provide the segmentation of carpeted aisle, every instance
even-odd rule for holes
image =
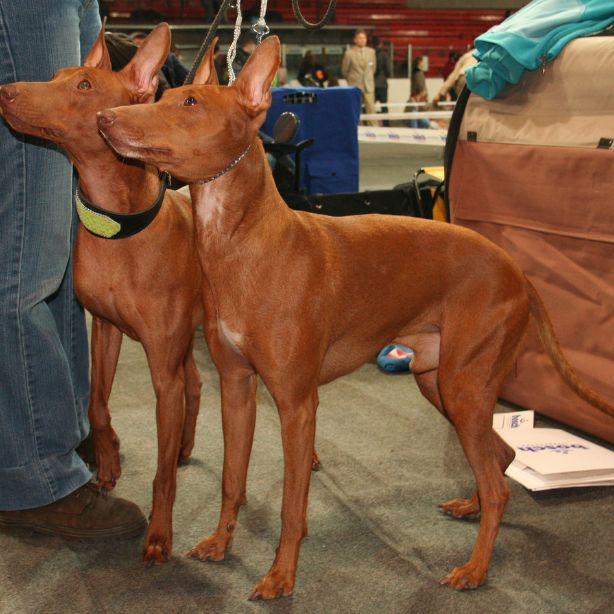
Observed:
[[[312,479],[309,508],[309,536],[303,543],[294,597],[274,602],[250,602],[246,599],[255,583],[271,564],[279,535],[282,480],[282,452],[277,414],[266,391],[260,386],[257,427],[248,482],[248,505],[241,513],[232,552],[224,563],[202,563],[181,556],[203,536],[215,528],[219,511],[222,446],[218,380],[200,336],[196,351],[204,382],[197,441],[191,466],[179,468],[175,518],[174,557],[164,566],[147,569],[140,562],[142,540],[92,545],[46,537],[0,535],[0,614],[179,613],[405,614],[604,613],[614,612],[614,488],[584,489],[532,494],[516,483],[510,483],[512,495],[496,545],[488,584],[475,591],[458,593],[438,585],[438,579],[456,565],[468,561],[478,523],[453,520],[437,512],[438,502],[473,493],[473,480],[454,433],[443,418],[420,395],[411,376],[384,375],[373,363],[321,389],[316,445],[324,466]],[[142,347],[125,338],[111,403],[114,425],[122,441],[123,473],[115,492],[136,501],[148,515],[156,463],[155,401]],[[439,163],[441,150],[420,146],[361,144],[361,189],[386,188],[410,179],[417,167]]]
[[[174,555],[168,565],[147,569],[140,562],[141,539],[94,545],[46,537],[0,534],[0,612],[5,613],[112,613],[185,612],[400,613],[611,612],[614,591],[612,551],[612,488],[558,491],[533,495],[511,482],[512,496],[495,550],[488,584],[476,591],[457,593],[436,581],[453,566],[468,560],[478,523],[453,520],[437,512],[436,504],[450,497],[470,494],[474,484],[452,428],[419,394],[411,376],[386,376],[373,363],[321,389],[317,444],[324,468],[313,476],[309,508],[310,536],[304,541],[294,597],[271,603],[246,601],[252,586],[271,563],[278,538],[282,476],[281,447],[277,414],[266,391],[260,386],[257,429],[250,469],[247,507],[241,512],[233,549],[224,563],[201,563],[181,555],[215,527],[220,497],[222,446],[217,377],[201,339],[196,351],[205,384],[193,464],[180,469],[175,515]],[[121,438],[124,472],[115,492],[136,501],[148,514],[156,455],[154,399],[142,347],[125,339],[112,401],[114,426]]]

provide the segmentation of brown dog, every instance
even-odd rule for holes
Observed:
[[[184,194],[166,190],[158,216],[140,233],[115,240],[99,237],[79,224],[74,260],[75,289],[81,303],[93,314],[91,387],[89,413],[96,453],[98,482],[110,491],[121,474],[117,438],[111,424],[108,404],[123,334],[140,341],[145,349],[157,398],[158,466],[154,484],[152,513],[144,547],[144,561],[148,564],[164,562],[172,550],[172,509],[176,486],[177,461],[188,462],[194,442],[194,432],[199,409],[201,381],[192,353],[194,330],[202,321],[201,273],[196,250],[190,199]],[[125,163],[111,150],[97,131],[96,113],[109,106],[152,101],[157,85],[157,74],[168,53],[171,35],[167,24],[160,24],[147,38],[130,63],[120,72],[112,72],[103,28],[82,67],[60,69],[52,81],[44,83],[14,83],[0,87],[0,104],[4,117],[15,130],[54,141],[64,147],[77,168],[80,177],[79,202],[91,201],[101,208],[125,215],[148,209],[164,189],[156,169],[140,163]],[[92,214],[85,211],[85,223],[91,223]]]
[[[502,381],[511,368],[531,315],[536,320],[551,358],[575,392],[611,414],[614,409],[581,384],[562,355],[539,297],[506,253],[476,233],[456,226],[418,219],[382,216],[331,218],[290,211],[277,192],[256,134],[271,103],[270,85],[279,65],[280,41],[271,36],[256,49],[232,87],[188,86],[166,92],[158,104],[112,109],[99,114],[99,127],[119,153],[152,163],[189,182],[195,211],[199,254],[204,275],[205,331],[210,350],[221,377],[225,445],[222,510],[217,531],[200,542],[189,554],[202,560],[222,560],[232,538],[244,492],[255,419],[256,374],[260,375],[274,398],[280,414],[285,463],[281,537],[273,565],[251,593],[252,599],[292,594],[301,540],[307,532],[306,511],[319,385],[354,370],[390,341],[411,346],[416,353],[411,366],[420,390],[455,427],[476,479],[477,493],[471,500],[455,499],[442,505],[446,512],[459,517],[481,512],[479,534],[469,562],[454,569],[440,581],[459,589],[476,587],[484,581],[508,495],[503,473],[514,453],[492,429],[492,413]],[[203,63],[194,83],[206,83],[211,68]]]

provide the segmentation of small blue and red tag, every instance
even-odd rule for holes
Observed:
[[[409,365],[414,355],[413,350],[405,346],[397,344],[391,344],[384,347],[379,353],[377,357],[377,363],[380,368],[387,372],[401,372],[410,370]]]

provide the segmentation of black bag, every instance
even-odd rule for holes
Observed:
[[[314,213],[336,216],[358,215],[375,213],[380,214],[417,216],[420,212],[415,206],[408,190],[402,189],[380,190],[369,191],[354,193],[322,194],[310,195],[306,197],[310,205],[309,210]]]
[[[439,196],[441,195],[444,188],[444,183],[438,178],[425,172],[423,169],[419,169],[415,173],[411,181],[397,185],[394,189],[406,190],[411,200],[412,200],[411,207],[416,213],[411,215],[428,219],[433,219],[433,208]]]

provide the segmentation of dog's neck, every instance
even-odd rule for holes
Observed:
[[[265,235],[279,232],[288,220],[289,210],[278,193],[261,143],[256,139],[245,158],[225,174],[207,183],[198,183],[190,184],[190,191],[195,212],[196,226],[200,239],[200,244],[205,250],[225,254],[243,249],[255,227],[266,227]]]
[[[85,155],[68,151],[79,174],[79,187],[81,192],[90,202],[103,209],[116,213],[135,213],[150,207],[159,194],[160,184],[158,173],[154,168],[137,161],[127,159],[123,160],[109,148],[91,154]]]

